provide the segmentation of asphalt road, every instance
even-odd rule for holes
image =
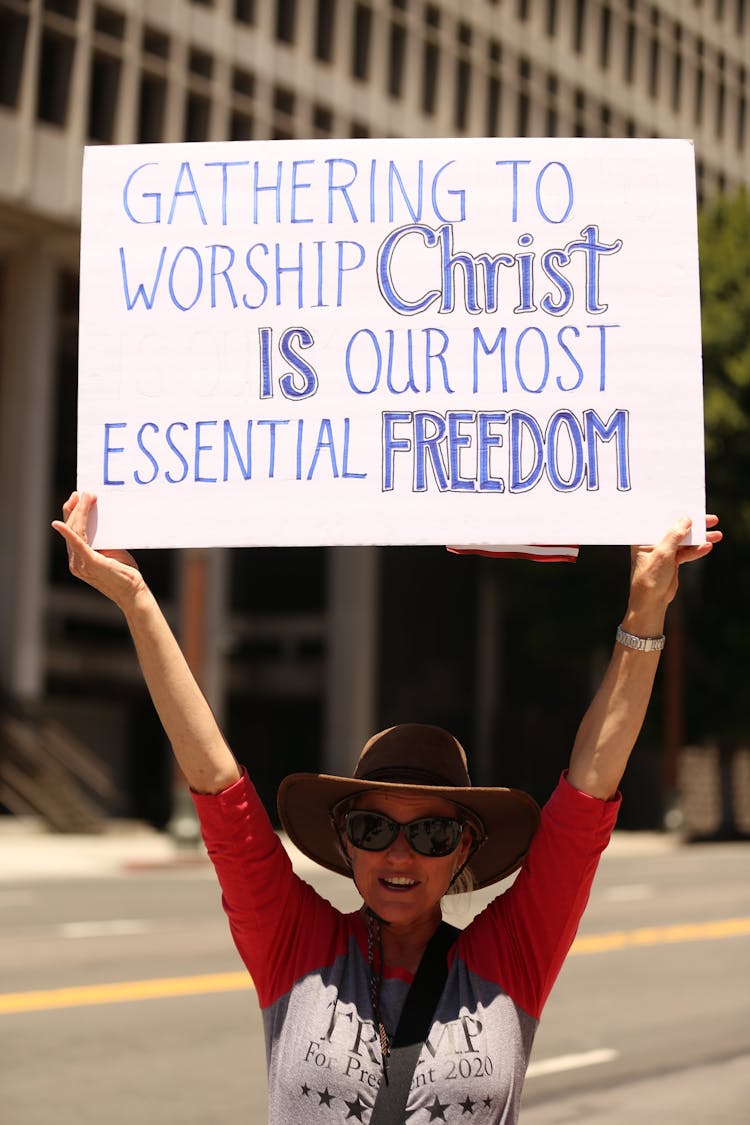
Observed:
[[[265,1123],[265,1072],[260,1016],[228,934],[211,871],[199,865],[180,869],[156,867],[106,878],[21,879],[0,884],[0,1121],[6,1125],[215,1125]],[[743,1125],[750,1120],[750,844],[717,844],[668,849],[656,846],[616,848],[605,856],[577,945],[565,966],[542,1021],[524,1094],[523,1125],[652,1125]],[[323,893],[347,909],[354,903],[347,882],[323,873],[317,883]],[[485,898],[477,893],[471,907],[480,908]],[[452,916],[461,925],[469,916]]]

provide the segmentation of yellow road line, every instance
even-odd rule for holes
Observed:
[[[570,951],[571,955],[588,954],[618,950],[630,947],[639,947],[695,941],[703,941],[750,935],[750,917],[725,919],[704,923],[692,923],[668,926],[643,928],[635,930],[580,936],[575,941]]]
[[[5,994],[0,994],[0,1014],[4,1014],[115,1003],[192,995],[250,990],[254,987],[251,979],[245,971],[192,976],[131,981]]]
[[[252,990],[255,986],[246,971],[231,972],[89,985],[14,993],[0,994],[0,1015],[194,995]],[[703,923],[692,923],[582,936],[578,937],[572,946],[571,955],[580,955],[664,944],[715,940],[750,935],[750,916]]]

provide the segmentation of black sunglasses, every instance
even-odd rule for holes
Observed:
[[[429,857],[445,857],[455,850],[460,840],[464,825],[460,820],[448,817],[421,817],[402,824],[377,811],[355,809],[347,812],[344,817],[344,831],[352,845],[363,850],[376,852],[385,850],[392,845],[401,830],[414,851],[421,855]]]

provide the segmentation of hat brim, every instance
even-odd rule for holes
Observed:
[[[281,824],[293,844],[305,855],[324,868],[348,877],[352,874],[342,855],[330,813],[337,803],[366,791],[378,791],[440,797],[470,810],[484,824],[486,839],[467,863],[476,889],[488,886],[513,873],[522,864],[540,820],[539,806],[527,793],[516,789],[495,787],[413,785],[409,784],[355,779],[322,774],[298,773],[287,776],[280,785],[277,802]]]

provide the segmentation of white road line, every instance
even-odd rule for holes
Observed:
[[[641,901],[653,897],[655,892],[653,886],[648,884],[630,884],[626,885],[615,886],[604,889],[601,896],[604,901],[611,902],[624,902]]]
[[[531,1063],[527,1071],[527,1078],[531,1078],[559,1073],[595,1065],[600,1065],[612,1061],[619,1056],[619,1052],[610,1048],[598,1048],[587,1052],[564,1055]]]
[[[74,939],[113,936],[127,936],[141,934],[147,932],[151,927],[150,923],[136,919],[116,919],[114,920],[92,921],[81,921],[62,924],[59,929],[60,936],[69,939]]]

